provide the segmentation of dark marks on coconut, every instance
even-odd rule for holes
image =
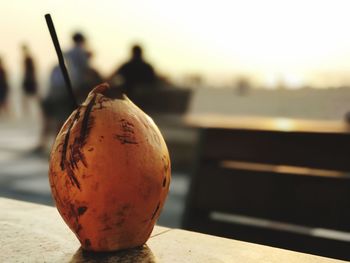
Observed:
[[[119,134],[117,134],[113,137],[118,140],[119,140],[121,144],[134,144],[134,145],[138,144],[137,140],[136,140],[134,124],[129,121],[125,120],[126,119],[122,119],[118,122],[120,123],[121,131],[123,131]]]
[[[71,123],[68,128],[65,136],[63,145],[62,146],[62,151],[61,160],[60,164],[62,172],[65,168],[66,158],[66,156],[68,145],[69,140],[70,136],[71,130],[76,121],[79,119],[80,115],[80,106],[76,111],[76,112]]]
[[[90,248],[91,247],[91,243],[90,239],[85,239],[84,243],[85,247],[86,248]]]
[[[96,95],[95,94],[88,104],[84,113],[84,114],[81,127],[79,141],[81,145],[81,147],[85,145],[87,139],[93,125],[93,123],[94,119],[91,117],[90,116],[92,109],[95,103],[96,97]]]
[[[81,162],[86,168],[88,165],[85,156],[82,150],[86,143],[89,135],[93,126],[94,119],[90,116],[94,105],[95,105],[96,95],[94,95],[87,105],[82,117],[81,125],[79,135],[79,137],[75,138],[72,144],[68,146],[72,128],[79,119],[81,115],[82,107],[83,106],[79,106],[67,130],[62,148],[61,159],[60,166],[62,171],[66,169],[67,175],[68,175],[73,186],[75,186],[80,190],[80,184],[78,180],[75,175],[74,170],[78,167],[78,163]],[[69,157],[66,155],[69,149]]]
[[[160,206],[160,202],[158,202],[157,206],[154,211],[152,215],[151,220],[153,220],[154,219],[156,215],[159,210]]]
[[[78,211],[78,216],[81,216],[87,211],[88,207],[86,206],[80,206],[79,208],[78,206],[77,213]]]

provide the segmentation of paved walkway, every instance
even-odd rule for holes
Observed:
[[[5,197],[39,203],[49,205],[54,205],[51,196],[48,179],[48,157],[35,155],[30,152],[37,144],[40,127],[40,123],[34,119],[17,120],[17,121],[12,120],[0,119],[0,196]],[[173,173],[173,178],[170,193],[168,199],[158,223],[161,225],[171,227],[180,227],[181,220],[184,204],[184,200],[188,187],[188,177],[183,174]]]

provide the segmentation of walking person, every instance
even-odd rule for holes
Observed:
[[[0,58],[0,114],[4,114],[2,113],[8,114],[8,101],[7,103],[8,95],[8,89],[7,74],[5,69],[3,65],[1,57]]]
[[[42,123],[43,123],[38,146],[32,151],[35,153],[46,153],[48,144],[51,136],[56,135],[63,124],[75,108],[71,98],[67,92],[66,84],[63,77],[60,67],[57,65],[53,67],[50,75],[48,92],[41,102],[42,110]],[[89,62],[93,54],[85,49],[85,37],[80,33],[75,33],[72,38],[74,46],[65,53],[65,57],[69,74],[72,81],[73,91],[75,96],[79,104],[84,101],[93,87],[102,82],[102,78],[98,71],[92,67],[91,67]]]
[[[26,44],[22,44],[23,62],[23,80],[22,84],[23,92],[23,112],[28,113],[26,112],[31,112],[31,111],[30,107],[33,105],[29,105],[35,103],[39,103],[38,90],[38,85],[36,77],[36,69],[35,65],[34,60],[28,47]]]

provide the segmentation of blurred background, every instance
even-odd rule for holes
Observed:
[[[134,59],[136,44],[142,51],[142,61],[152,69],[152,81],[140,81],[131,96],[143,109],[153,117],[163,133],[168,144],[173,164],[173,178],[170,195],[158,224],[181,228],[181,221],[198,139],[197,130],[186,123],[187,116],[200,115],[275,118],[285,124],[290,119],[345,122],[350,108],[350,36],[348,32],[350,3],[344,0],[320,1],[279,1],[275,0],[259,1],[174,1],[170,2],[157,0],[141,1],[81,1],[13,0],[2,2],[0,13],[0,56],[1,60],[0,75],[1,102],[0,117],[0,196],[53,205],[47,178],[48,166],[48,153],[58,127],[67,116],[65,99],[55,83],[60,82],[60,75],[57,71],[57,59],[43,15],[51,12],[62,48],[65,54],[75,90],[83,98],[94,83],[107,80],[117,85],[121,75],[124,86],[128,79],[121,69],[125,62]],[[87,76],[92,79],[81,93],[74,79],[76,66],[74,61],[75,47],[83,52],[85,67],[91,71]],[[73,35],[78,32],[83,38],[83,42],[74,42]]]

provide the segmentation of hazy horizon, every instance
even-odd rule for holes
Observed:
[[[0,47],[0,55],[4,60],[13,82],[20,77],[22,64],[21,59],[20,45],[24,42],[28,43],[36,60],[41,80],[45,80],[52,67],[57,61],[43,15],[51,12],[63,50],[67,50],[71,45],[70,36],[76,29],[85,32],[89,41],[89,48],[94,52],[93,65],[104,75],[108,75],[121,63],[127,59],[130,45],[136,42],[144,44],[146,57],[155,67],[157,71],[173,80],[179,80],[186,75],[200,75],[211,85],[227,85],[233,83],[234,79],[240,76],[249,76],[254,83],[265,86],[274,86],[281,81],[290,87],[309,85],[317,87],[340,86],[350,84],[350,37],[347,33],[347,26],[350,21],[347,11],[350,6],[348,1],[282,1],[218,1],[207,3],[196,1],[187,2],[183,0],[174,2],[155,0],[144,2],[132,1],[46,1],[42,0],[26,1],[13,0],[2,4],[0,20],[1,25],[0,32],[2,39]]]

